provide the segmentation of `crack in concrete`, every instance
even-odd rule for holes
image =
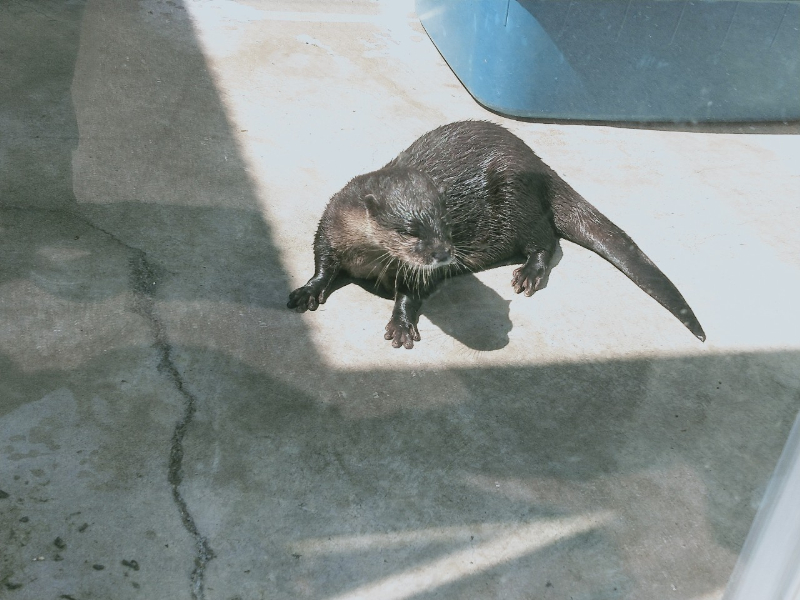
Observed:
[[[153,346],[159,354],[158,371],[170,380],[184,400],[184,412],[174,429],[171,441],[168,471],[168,478],[174,502],[178,508],[183,526],[194,539],[196,551],[191,579],[191,594],[193,600],[205,600],[204,578],[207,565],[215,556],[207,540],[200,532],[180,489],[183,477],[184,438],[196,412],[197,398],[187,390],[182,377],[172,358],[172,348],[167,339],[166,328],[156,315],[154,297],[158,282],[158,270],[148,261],[145,251],[128,244],[110,232],[96,225],[84,216],[69,210],[35,209],[12,206],[1,207],[5,210],[34,211],[67,214],[108,237],[134,255],[129,262],[131,270],[130,278],[134,299],[134,311],[148,321],[155,339]]]
[[[158,281],[157,274],[143,251],[131,248],[136,254],[131,260],[132,284],[134,295],[134,311],[146,318],[151,325],[155,340],[154,345],[160,356],[158,371],[168,377],[184,399],[184,413],[174,428],[170,452],[168,478],[172,491],[173,499],[179,510],[184,528],[194,537],[196,548],[195,565],[191,577],[193,600],[204,600],[204,577],[207,564],[215,556],[206,538],[201,535],[187,504],[180,491],[183,476],[184,438],[196,412],[197,398],[185,388],[183,379],[172,359],[172,348],[168,342],[164,325],[156,316],[153,297]]]
[[[155,303],[153,299],[158,282],[157,274],[143,251],[126,245],[135,253],[131,261],[131,281],[134,298],[134,310],[149,321],[155,340],[153,345],[160,355],[158,371],[170,379],[184,400],[184,411],[173,432],[169,455],[169,469],[167,478],[172,489],[172,498],[178,508],[184,528],[191,534],[195,541],[196,553],[191,578],[193,600],[203,600],[205,596],[204,580],[206,567],[214,557],[214,552],[209,545],[208,541],[200,532],[180,489],[183,478],[183,441],[197,409],[197,398],[187,390],[182,377],[172,359],[172,348],[167,340],[166,329],[155,313]]]
[[[171,440],[168,473],[168,481],[171,487],[172,497],[178,509],[184,527],[194,539],[196,550],[193,570],[191,574],[191,592],[193,600],[205,600],[204,578],[207,565],[215,556],[207,540],[200,532],[180,489],[183,477],[184,438],[196,412],[197,398],[187,390],[182,377],[172,358],[172,348],[167,339],[166,328],[156,315],[154,297],[158,282],[158,273],[148,260],[145,252],[124,242],[111,233],[84,218],[83,220],[91,227],[103,233],[133,253],[130,263],[131,269],[131,285],[134,297],[134,311],[146,319],[151,327],[155,341],[153,345],[159,355],[157,370],[170,380],[184,400],[184,413],[176,424]]]

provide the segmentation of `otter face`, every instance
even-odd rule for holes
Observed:
[[[394,239],[391,249],[395,258],[408,265],[427,270],[431,270],[454,263],[455,253],[448,226],[443,221],[432,226],[428,223],[417,221],[412,219],[402,225],[391,230],[391,234]]]
[[[392,169],[390,173],[382,173],[379,189],[365,195],[364,200],[368,213],[375,224],[379,243],[393,258],[416,269],[431,270],[446,266],[454,262],[455,254],[443,190],[439,189],[429,177],[421,172],[407,169]]]

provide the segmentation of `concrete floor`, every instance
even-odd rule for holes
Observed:
[[[634,128],[513,122],[488,113],[471,100],[423,32],[409,2],[219,1],[18,1],[0,3],[0,539],[0,597],[13,600],[162,599],[643,599],[710,600],[720,598],[800,404],[800,324],[795,307],[800,279],[798,204],[800,137],[795,126]],[[683,291],[709,336],[705,345],[601,258],[565,242],[547,288],[529,299],[512,294],[510,266],[453,280],[426,304],[420,323],[423,340],[411,351],[395,350],[381,337],[392,303],[352,284],[339,290],[319,312],[299,315],[284,308],[288,292],[313,274],[312,237],[325,202],[352,176],[379,167],[426,130],[461,118],[491,119],[508,125],[584,195],[630,234]]]

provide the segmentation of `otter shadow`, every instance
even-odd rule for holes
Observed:
[[[508,335],[513,326],[509,316],[509,302],[499,295],[495,290],[481,282],[478,278],[471,274],[453,277],[446,282],[439,291],[426,301],[421,312],[444,333],[471,349],[478,351],[489,351],[498,350],[508,345],[509,341]]]
[[[513,326],[509,318],[508,302],[494,290],[484,284],[472,274],[461,274],[447,279],[430,297],[426,299],[420,312],[445,333],[471,349],[479,351],[489,351],[501,349],[509,343],[508,334]],[[350,284],[354,284],[373,295],[388,300],[393,300],[393,295],[375,282],[339,275],[331,288],[332,293]]]
[[[513,324],[509,317],[509,302],[493,289],[480,281],[474,274],[465,273],[450,277],[442,283],[432,295],[424,301],[420,314],[424,315],[445,334],[472,350],[483,352],[499,350],[508,345]],[[350,284],[357,285],[367,292],[383,299],[392,300],[394,296],[375,282],[339,274],[334,282],[329,295]],[[491,269],[513,266],[524,263],[524,257],[520,256],[496,263]],[[551,269],[555,268],[563,257],[563,252],[559,241],[556,246],[550,265]],[[544,293],[550,277],[549,272],[537,294]]]

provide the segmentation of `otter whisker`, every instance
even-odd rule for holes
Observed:
[[[377,288],[384,280],[388,271],[395,261],[394,257],[392,257],[388,252],[384,255],[386,258],[386,263],[380,272],[377,278],[375,287]]]
[[[375,263],[368,273],[366,278],[370,278],[378,267],[382,267],[378,277],[380,279],[384,273],[386,269],[391,263],[392,257],[388,251],[387,251],[377,257],[374,262]]]

